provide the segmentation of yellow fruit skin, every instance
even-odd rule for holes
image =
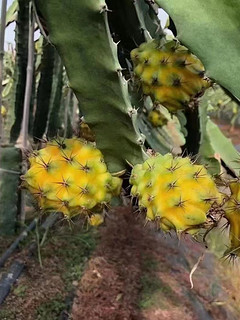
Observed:
[[[92,216],[88,218],[88,221],[91,226],[98,226],[104,222],[104,219],[102,215],[100,214],[92,214],[94,215],[90,215]]]
[[[240,257],[240,183],[238,182],[234,182],[230,184],[231,194],[230,198],[226,202],[224,206],[225,214],[226,217],[230,225],[229,236],[230,241],[230,245],[228,249],[226,250],[225,255],[229,255],[236,256]]]
[[[217,188],[212,178],[203,166],[192,164],[189,158],[174,157],[170,154],[163,155],[159,155],[150,158],[141,165],[137,165],[133,168],[130,182],[133,186],[131,192],[133,196],[138,196],[139,200],[139,206],[146,208],[146,215],[148,220],[156,220],[164,231],[169,231],[173,229],[179,232],[185,232],[194,233],[207,221],[207,213],[213,203],[221,203],[222,197]]]
[[[168,120],[164,115],[164,114],[160,112],[161,111],[156,108],[155,108],[149,112],[148,117],[149,121],[151,122],[154,127],[162,127],[162,126],[167,124]]]
[[[186,48],[174,40],[163,43],[159,43],[159,40],[154,40],[150,42],[142,44],[139,48],[135,49],[131,52],[131,56],[134,66],[134,71],[136,78],[140,80],[144,94],[150,95],[153,100],[165,106],[170,112],[174,113],[188,106],[193,99],[195,97],[202,94],[210,85],[209,81],[203,77],[204,71],[204,67],[198,58],[190,53]]]
[[[1,114],[4,119],[7,115],[7,109],[3,106],[1,106]]]
[[[94,145],[80,139],[70,139],[60,140],[61,139],[47,142],[45,148],[33,153],[29,159],[30,167],[23,178],[24,180],[24,185],[33,195],[41,209],[47,211],[55,211],[62,212],[68,219],[78,214],[85,214],[94,212],[96,206],[103,206],[111,200],[112,196],[117,196],[120,192],[122,181],[119,177],[114,177],[107,171],[107,167],[103,160],[103,157],[100,151],[94,147]]]

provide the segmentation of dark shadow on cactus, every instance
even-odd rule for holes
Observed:
[[[200,129],[200,124],[198,108],[196,107],[192,109],[186,109],[185,113],[184,113],[187,120],[185,127],[188,133],[186,137],[186,143],[183,147],[183,150],[187,150],[186,154],[191,155],[193,156],[198,154],[199,149],[200,145],[200,140],[201,136]]]

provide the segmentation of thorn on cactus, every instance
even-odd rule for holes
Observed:
[[[168,59],[169,61],[169,57],[166,58],[165,56],[164,58],[160,60],[160,65],[162,65],[163,66],[168,64],[169,63]]]
[[[179,167],[177,162],[176,164],[172,164],[169,168],[166,169],[172,173],[178,169],[180,168],[180,165]]]
[[[133,108],[132,108],[128,111],[128,115],[132,118],[132,116],[137,114],[137,109]]]
[[[173,80],[172,85],[174,87],[180,87],[182,83],[182,82],[181,78],[177,77],[176,76]]]
[[[184,208],[184,204],[189,200],[182,200],[182,199],[180,195],[180,200],[174,205],[177,207],[179,207]]]
[[[173,189],[179,186],[176,185],[177,181],[177,180],[174,181],[168,184],[168,191]]]

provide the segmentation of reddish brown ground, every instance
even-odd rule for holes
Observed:
[[[29,257],[26,251],[16,253],[6,265],[7,268],[16,257],[26,263],[25,271],[13,288],[6,301],[0,309],[0,320],[6,320],[143,320],[236,320],[240,319],[239,292],[240,283],[238,267],[232,268],[229,264],[223,265],[212,254],[207,253],[194,275],[194,288],[190,290],[189,273],[201,254],[205,249],[188,238],[179,241],[176,237],[166,236],[157,231],[154,226],[148,225],[145,228],[143,219],[132,212],[130,208],[116,208],[110,212],[105,224],[98,229],[99,237],[83,231],[82,226],[75,223],[72,230],[62,225],[57,225],[50,233],[45,245],[42,249],[43,269],[40,268],[37,256]],[[73,288],[77,288],[71,315],[67,318],[66,298],[71,292]],[[94,248],[95,237],[99,238],[98,245],[87,263],[90,247]],[[82,276],[79,283],[75,280]]]
[[[235,305],[236,294],[237,290],[233,288],[230,290],[229,276],[214,258],[211,254],[207,253],[205,258],[194,275],[194,289],[190,290],[189,274],[191,269],[204,250],[201,246],[188,239],[182,239],[180,243],[176,238],[164,237],[150,227],[143,227],[143,220],[138,221],[129,208],[116,208],[106,222],[106,226],[101,229],[101,241],[90,261],[79,284],[72,310],[72,320],[79,320],[166,320],[194,320],[227,319],[232,320],[240,318],[240,314]],[[225,284],[220,278],[224,274]]]

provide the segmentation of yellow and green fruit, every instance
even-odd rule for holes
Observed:
[[[95,136],[93,132],[90,128],[86,122],[82,121],[81,122],[79,128],[79,134],[80,138],[84,139],[91,142],[95,142]]]
[[[161,127],[167,124],[168,123],[168,119],[164,114],[159,107],[155,106],[148,114],[148,119],[154,127]]]
[[[229,222],[230,228],[229,232],[230,244],[229,248],[226,250],[225,255],[238,256],[240,257],[240,184],[238,181],[230,183],[231,196],[230,197],[226,202],[224,206],[225,214],[225,216]]]
[[[1,114],[4,119],[7,115],[7,110],[2,104],[1,109]]]
[[[159,155],[151,157],[142,164],[135,165],[132,171],[130,182],[132,184],[131,195],[138,197],[139,208],[145,208],[147,220],[154,220],[158,221],[160,227],[165,231],[169,231],[173,229],[178,232],[184,232],[195,233],[207,220],[207,213],[214,202],[219,204],[222,200],[222,196],[218,191],[213,179],[208,173],[204,166],[193,164],[188,157],[173,157],[171,153],[163,156]]]
[[[109,203],[112,197],[119,194],[121,187],[121,179],[117,177],[113,177],[108,171],[101,152],[92,144],[80,139],[67,139],[63,140],[54,140],[47,143],[45,148],[35,152],[29,157],[30,168],[23,177],[24,181],[23,185],[31,192],[37,201],[40,208],[46,211],[54,211],[62,212],[68,219],[81,213],[91,217],[97,208],[97,213],[107,203]],[[95,225],[101,221],[97,215],[95,218],[89,218],[89,222]]]
[[[150,95],[153,100],[165,106],[170,112],[174,113],[189,106],[190,102],[196,97],[202,94],[210,85],[209,80],[204,77],[204,67],[198,58],[189,52],[187,48],[179,44],[179,42],[175,40],[168,41],[164,40],[153,40],[149,42],[141,44],[139,48],[132,50],[131,56],[134,66],[134,73],[136,78],[140,80],[144,94]]]

